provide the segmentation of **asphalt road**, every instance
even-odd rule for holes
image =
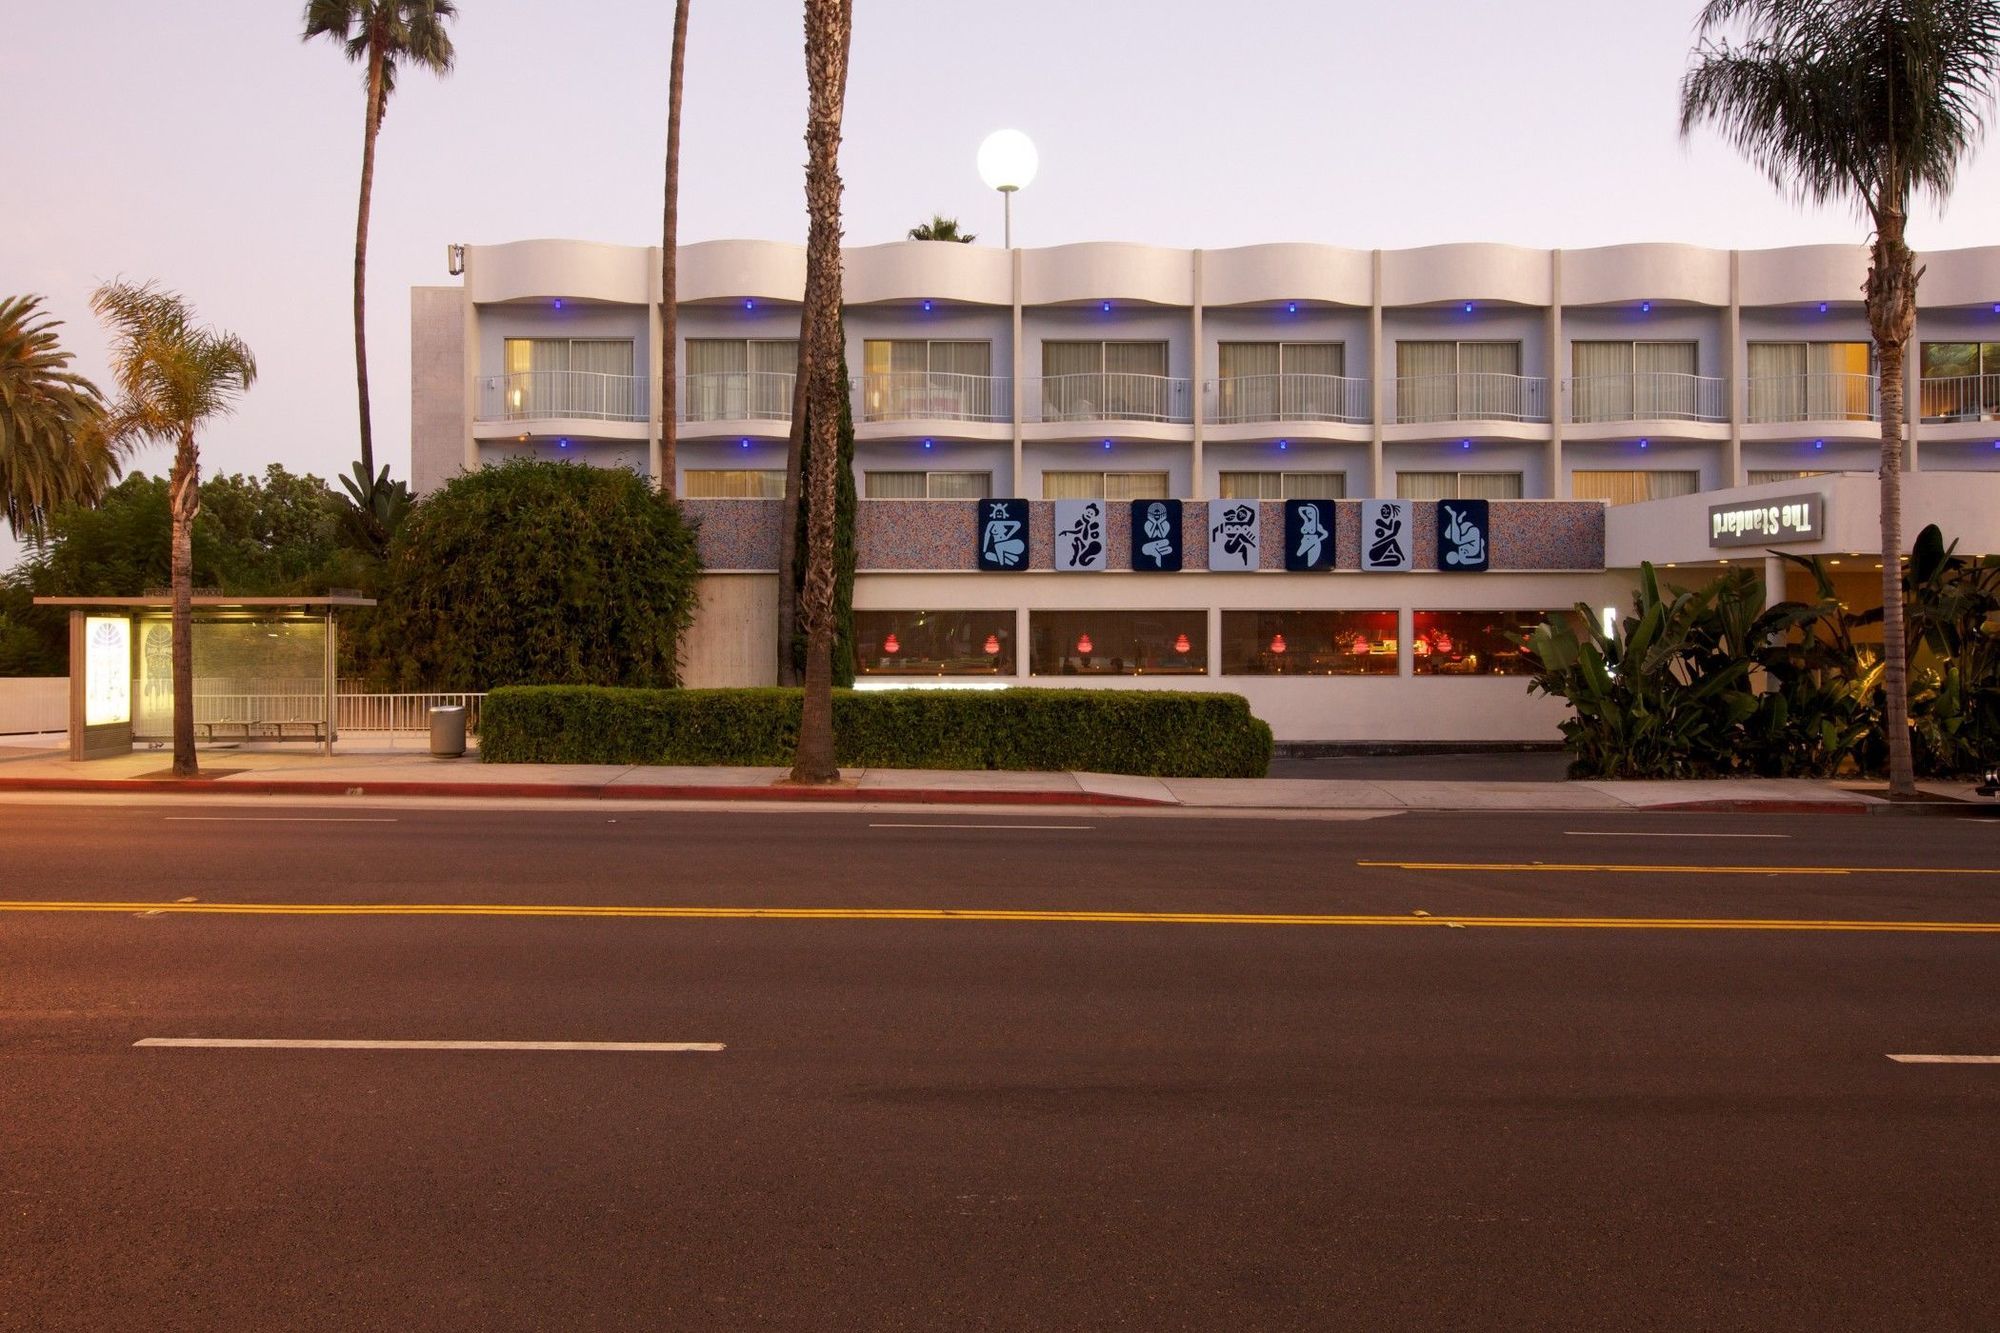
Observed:
[[[0,806],[0,1329],[910,1328],[1155,1329],[1501,1328],[1992,1329],[2000,1290],[2000,1064],[1901,1064],[1892,1053],[2000,1055],[2000,934],[1968,926],[2000,921],[2000,824],[1930,819],[1410,815],[1350,822],[1152,818],[1101,812],[753,813],[190,804]],[[154,1038],[721,1043],[722,1051],[137,1048]]]

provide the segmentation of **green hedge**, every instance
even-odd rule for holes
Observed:
[[[1010,689],[999,691],[834,692],[839,763],[854,767],[1087,771],[1186,777],[1263,777],[1271,757],[1272,732],[1240,695],[1105,689]],[[802,694],[790,689],[632,689],[585,686],[512,686],[493,689],[483,702],[479,753],[489,762],[774,766],[792,762]]]

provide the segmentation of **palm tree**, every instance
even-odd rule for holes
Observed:
[[[807,279],[801,319],[806,340],[804,373],[810,377],[806,404],[812,439],[807,487],[806,574],[798,608],[799,626],[808,642],[801,724],[791,780],[804,784],[837,781],[831,699],[831,660],[834,635],[836,493],[841,399],[847,388],[841,381],[841,328],[840,181],[838,161],[852,19],[852,0],[805,0],[805,46],[809,93],[806,190],[809,218]]]
[[[676,494],[677,454],[677,258],[679,158],[685,45],[690,0],[676,0],[670,62],[668,130],[665,163],[665,186],[661,264],[662,311],[661,382],[661,475],[655,483],[670,499]]]
[[[976,235],[961,233],[959,221],[955,218],[948,218],[935,213],[931,220],[911,229],[908,233],[908,240],[953,242],[970,244],[976,240]]]
[[[1885,730],[1889,744],[1891,793],[1914,795],[1901,572],[1901,466],[1903,433],[1910,428],[1905,399],[1905,366],[1921,273],[1905,236],[1913,196],[1927,190],[1940,204],[1949,196],[1960,167],[1982,134],[2000,67],[2000,0],[1709,0],[1698,20],[1694,63],[1682,82],[1680,125],[1683,138],[1707,122],[1797,203],[1844,203],[1860,212],[1872,227],[1865,303],[1880,372]]]
[[[365,333],[365,271],[376,145],[388,98],[394,90],[399,63],[407,62],[441,76],[451,70],[455,54],[445,23],[456,15],[454,0],[308,0],[304,7],[302,41],[322,36],[342,44],[349,60],[365,65],[366,96],[364,142],[354,253],[353,304],[361,470],[372,479],[377,475],[373,453]]]
[[[45,317],[39,296],[0,298],[0,501],[8,527],[17,536],[42,534],[49,513],[60,504],[97,502],[118,471],[119,451],[110,446],[103,433],[104,405],[97,387],[68,368],[73,356],[60,347],[56,331],[62,322]]]
[[[104,432],[112,448],[171,443],[176,451],[169,486],[172,602],[172,674],[174,697],[173,772],[176,777],[195,777],[191,624],[192,570],[191,533],[199,505],[198,430],[212,418],[227,414],[256,378],[255,356],[239,337],[198,324],[193,309],[178,295],[152,285],[118,281],[99,287],[92,297],[92,307],[112,333],[111,357],[120,398],[111,408]]]

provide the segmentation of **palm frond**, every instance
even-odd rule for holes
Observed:
[[[106,408],[97,387],[68,368],[73,356],[60,347],[57,331],[62,325],[42,312],[40,296],[0,298],[0,512],[16,535],[40,535],[52,510],[64,504],[96,502],[119,473],[120,453],[103,432]]]

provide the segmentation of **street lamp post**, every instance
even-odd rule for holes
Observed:
[[[1004,227],[1005,247],[1011,250],[1011,195],[1032,181],[1038,166],[1038,156],[1034,145],[1027,135],[1018,130],[1002,129],[992,133],[981,143],[977,158],[978,169],[986,186],[1002,193],[1004,204]]]

